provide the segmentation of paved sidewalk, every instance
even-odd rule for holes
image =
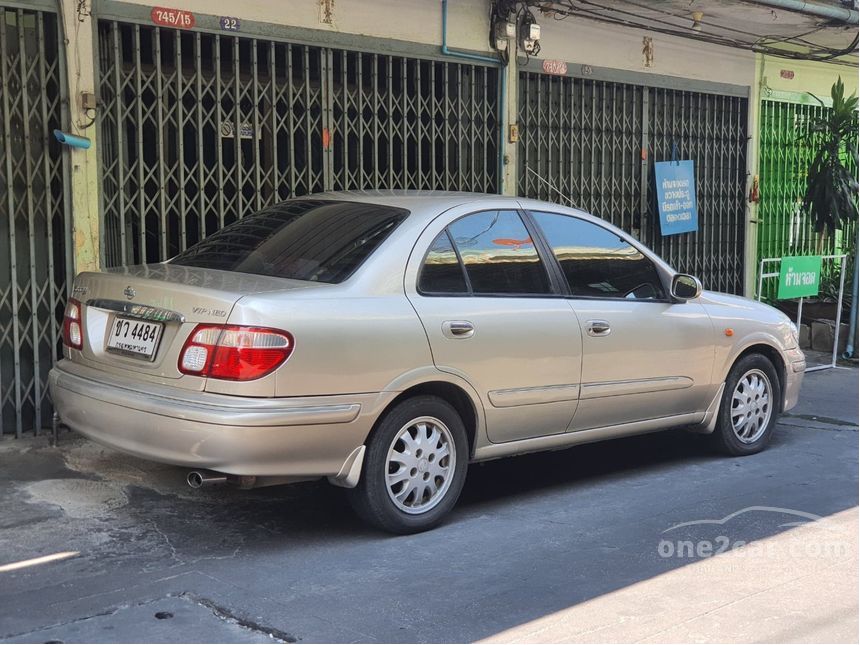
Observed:
[[[505,643],[621,642],[672,643],[726,642],[731,643],[786,642],[791,643],[852,643],[858,640],[858,513],[856,508],[817,521],[686,566],[491,636],[484,642]]]

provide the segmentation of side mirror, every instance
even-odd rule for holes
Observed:
[[[685,274],[677,274],[672,278],[671,294],[675,299],[683,301],[698,298],[702,292],[702,284],[696,277]]]

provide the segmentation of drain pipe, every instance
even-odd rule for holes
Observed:
[[[499,128],[498,173],[498,191],[501,195],[503,191],[504,161],[505,113],[506,101],[506,76],[504,68],[497,57],[450,50],[447,44],[448,0],[441,0],[442,8],[442,39],[441,52],[444,56],[466,60],[475,60],[492,64],[499,69],[499,99],[500,103],[499,114],[500,118]]]
[[[858,24],[858,11],[849,8],[808,2],[804,0],[752,0],[756,4],[763,5],[775,8],[783,9],[821,18],[854,24]]]
[[[852,304],[850,313],[848,335],[846,348],[842,355],[843,360],[852,358],[855,352],[854,339],[857,328],[858,306],[858,267],[860,267],[859,259],[856,254],[854,259],[855,267],[852,290]]]

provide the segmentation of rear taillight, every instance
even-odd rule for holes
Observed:
[[[63,325],[63,342],[67,347],[80,350],[83,346],[82,320],[81,313],[81,303],[74,298],[70,298],[65,309]]]
[[[191,333],[180,354],[178,367],[181,373],[219,379],[241,381],[257,379],[270,373],[290,357],[294,344],[292,335],[287,332],[274,329],[232,325],[216,325],[200,324]]]

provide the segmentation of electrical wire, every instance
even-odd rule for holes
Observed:
[[[698,34],[694,36],[684,31],[676,29],[669,29],[632,21],[628,19],[612,17],[594,10],[581,7],[572,8],[563,10],[567,15],[572,17],[576,16],[597,21],[628,27],[699,40],[716,44],[737,47],[744,47],[748,44],[744,41],[724,37]],[[664,22],[656,19],[655,22]]]
[[[784,36],[782,37],[762,35],[755,43],[769,41],[774,44],[785,43],[792,43],[803,44],[812,47],[818,47],[819,45],[810,41],[805,39],[804,37],[812,34],[819,33],[827,28],[824,26],[818,26],[815,28],[803,33],[791,36]]]
[[[694,35],[686,31],[679,31],[675,28],[669,30],[609,17],[592,10],[577,8],[595,18],[635,27],[649,29],[659,32],[738,48],[742,48],[792,59],[824,60],[850,53],[856,49],[856,41],[845,50],[835,50],[827,48],[819,48],[815,53],[811,52],[807,54],[776,49],[758,44],[721,36],[701,35]],[[675,27],[671,23],[610,7],[598,4],[589,0],[578,0],[582,3],[600,9],[608,10],[644,19],[663,23]],[[567,4],[573,8],[572,0],[567,0]],[[757,35],[747,33],[751,36]]]
[[[634,17],[656,22],[670,26],[674,28],[682,28],[682,25],[635,13],[585,0],[580,0],[585,4],[608,11],[612,11]],[[626,5],[627,4],[675,18],[680,21],[685,21],[689,22],[689,16],[685,15],[681,15],[653,6],[644,5],[632,0],[624,0]],[[727,31],[731,31],[755,38],[759,35],[742,30],[706,21],[702,19],[698,21],[700,25],[713,27]]]
[[[820,25],[808,31],[792,36],[775,36],[762,35],[715,22],[702,18],[697,21],[700,25],[737,33],[754,38],[757,42],[763,40],[772,40],[775,42],[785,42],[789,41],[804,42],[810,46],[817,47],[816,44],[803,41],[801,37],[816,33],[826,28]],[[625,4],[634,6],[675,18],[682,22],[691,20],[689,14],[681,14],[666,10],[656,6],[652,6],[638,2],[634,0],[624,0]],[[672,23],[664,23],[676,27],[682,26]],[[651,17],[641,16],[648,20],[652,20]],[[604,7],[609,10],[616,10],[611,7]],[[595,3],[591,2],[594,6],[600,6]],[[637,14],[629,14],[636,16]]]
[[[761,35],[712,23],[707,23],[718,28],[730,30],[754,38],[752,42],[726,36],[696,33],[681,29],[678,25],[652,16],[647,16],[615,7],[611,7],[587,0],[558,0],[550,3],[542,2],[536,6],[545,14],[552,13],[555,20],[562,20],[568,17],[576,17],[628,27],[647,30],[719,45],[749,50],[777,57],[798,60],[832,61],[842,64],[853,64],[849,61],[833,61],[839,57],[856,53],[858,41],[856,37],[847,48],[837,49],[819,46],[804,40],[803,37],[821,30],[820,26],[813,30],[792,36],[784,37]],[[772,39],[774,43],[797,44],[810,48],[808,52],[793,51],[775,47],[765,41]],[[634,2],[628,0],[627,5],[636,6],[680,19],[686,18],[668,11]],[[601,12],[611,12],[619,15],[610,15]],[[536,0],[531,0],[530,4],[534,4]]]

